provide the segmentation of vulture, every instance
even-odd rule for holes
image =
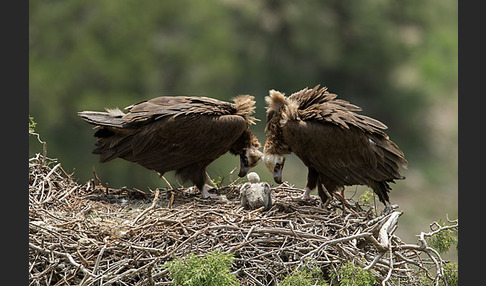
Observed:
[[[148,169],[158,172],[160,176],[169,171],[175,170],[183,182],[189,180],[198,188],[204,198],[218,197],[208,192],[206,168],[210,163],[229,151],[232,155],[240,155],[240,170],[238,175],[243,178],[252,167],[257,165],[263,154],[258,149],[261,145],[250,129],[250,125],[255,124],[255,119],[252,115],[255,108],[254,97],[249,95],[241,95],[233,98],[234,103],[226,102],[206,97],[188,96],[163,96],[140,102],[125,108],[126,113],[117,108],[113,109],[105,108],[106,112],[86,111],[78,112],[79,116],[90,124],[96,125],[94,136],[97,137],[96,147],[92,153],[100,155],[100,162],[107,162],[116,158],[120,158],[137,163]]]
[[[266,182],[260,183],[260,179],[259,175],[255,172],[251,172],[247,174],[248,182],[242,185],[240,189],[241,205],[246,209],[250,209],[254,210],[259,208],[263,206],[265,211],[271,209],[272,203],[271,190],[270,185]]]
[[[324,207],[334,195],[349,207],[349,203],[344,196],[344,186],[365,185],[371,188],[385,207],[389,207],[390,202],[389,197],[390,188],[389,183],[395,183],[394,180],[405,179],[400,170],[400,166],[406,168],[408,163],[399,147],[391,141],[384,131],[388,127],[376,119],[356,113],[362,109],[342,99],[336,99],[337,95],[328,92],[326,87],[322,88],[318,85],[312,89],[306,88],[294,93],[287,97],[282,93],[271,89],[267,97],[266,126],[267,137],[264,145],[263,160],[267,168],[273,173],[273,177],[276,183],[282,183],[282,172],[285,161],[285,155],[293,153],[304,163],[308,170],[306,186],[303,198],[309,200],[311,191],[317,187],[318,194]]]

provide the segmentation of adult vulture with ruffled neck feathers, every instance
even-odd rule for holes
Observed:
[[[250,125],[255,124],[255,118],[251,116],[255,108],[254,97],[249,95],[241,95],[233,98],[234,104],[206,97],[172,96],[164,96],[145,101],[126,107],[127,114],[118,109],[106,109],[107,112],[84,111],[78,113],[86,122],[96,125],[97,130],[94,135],[97,139],[96,148],[92,153],[100,155],[100,162],[106,162],[117,158],[121,158],[141,165],[148,169],[157,171],[161,176],[168,171],[175,170],[177,175],[181,177],[182,181],[190,180],[202,193],[205,198],[214,196],[208,192],[206,168],[209,164],[227,152],[240,156],[240,170],[238,176],[243,177],[253,167],[257,165],[263,154],[258,150],[260,144],[250,129]]]
[[[271,89],[269,95],[265,98],[268,105],[266,115],[266,125],[267,137],[264,147],[264,155],[263,159],[268,169],[273,173],[275,182],[282,183],[282,172],[285,161],[285,155],[292,153],[296,154],[308,168],[307,182],[305,188],[304,198],[310,198],[309,193],[317,187],[323,206],[334,195],[343,202],[350,205],[344,196],[344,186],[359,185],[366,185],[373,189],[381,202],[388,208],[390,202],[389,197],[390,183],[397,179],[404,179],[400,171],[400,166],[406,168],[408,163],[399,147],[382,131],[388,128],[378,120],[357,113],[361,108],[341,99],[336,99],[337,95],[328,92],[326,87],[319,88],[319,85],[311,89],[306,88],[287,97],[282,93]]]

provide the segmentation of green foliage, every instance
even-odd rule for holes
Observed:
[[[429,245],[440,253],[443,254],[450,250],[451,247],[454,243],[457,247],[458,240],[457,233],[458,232],[452,229],[444,229],[430,237],[426,238]],[[439,219],[438,224],[438,225],[442,227],[446,224],[440,220]]]
[[[219,190],[223,185],[224,178],[223,178],[220,176],[218,176],[218,179],[212,179],[211,177],[211,182],[213,183],[217,190]]]
[[[444,278],[439,280],[439,286],[457,286],[458,284],[458,264],[456,263],[446,263],[443,268],[444,272]],[[432,286],[436,285],[435,281],[434,281],[423,274],[420,274],[420,279],[421,285],[426,286]],[[445,279],[447,283],[444,282]]]
[[[458,284],[458,264],[456,263],[446,263],[444,267],[444,275],[448,285],[451,286],[457,286]]]
[[[356,266],[351,262],[347,262],[341,266],[337,273],[332,273],[331,278],[334,281],[338,282],[340,286],[371,286],[375,284],[376,280],[375,276],[368,270],[364,270],[360,267]]]
[[[34,119],[33,117],[29,115],[29,131],[30,133],[36,131],[34,130],[35,128],[37,123],[33,121],[35,120]]]
[[[374,198],[374,193],[372,189],[370,188],[369,188],[359,197],[358,201],[361,206],[371,206],[373,202]]]
[[[231,274],[231,265],[234,259],[232,254],[221,252],[214,250],[202,256],[198,256],[192,253],[183,258],[178,258],[169,262],[164,266],[169,270],[170,276],[174,283],[173,285],[196,286],[213,286],[240,285],[240,284],[235,275]]]
[[[282,281],[279,285],[284,286],[308,286],[312,285],[319,286],[324,286],[329,285],[325,280],[320,269],[316,266],[312,267],[305,267],[302,269],[298,269],[294,270],[292,274],[286,277]]]

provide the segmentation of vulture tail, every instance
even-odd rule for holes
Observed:
[[[375,182],[371,185],[370,186],[377,195],[380,201],[385,205],[391,204],[390,203],[389,197],[388,193],[390,192],[391,188],[388,184],[388,182],[386,181],[378,181],[380,182]],[[390,180],[390,182],[395,182],[392,180]]]
[[[107,112],[100,112],[88,111],[78,112],[78,115],[86,121],[91,124],[109,127],[115,127],[122,128],[125,122],[123,118],[124,113],[118,109],[107,109]]]

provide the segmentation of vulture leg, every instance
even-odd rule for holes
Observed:
[[[341,202],[347,206],[351,206],[350,202],[347,200],[344,194],[344,190],[345,190],[344,186],[340,188],[341,189],[333,193],[336,195],[336,196]]]
[[[345,187],[343,185],[340,190],[333,193],[336,195],[336,196],[343,204],[345,206],[352,212],[357,216],[359,216],[359,214],[355,211],[353,206],[351,204],[346,198],[344,194]]]
[[[201,190],[202,196],[203,198],[218,199],[220,198],[220,195],[216,194],[212,194],[207,191],[213,188],[213,187],[216,188],[218,187],[211,181],[211,179],[206,171],[205,173],[205,182],[209,182],[208,181],[212,183],[212,186],[206,183],[204,184]]]
[[[319,179],[318,185],[317,183],[318,194],[321,200],[321,202],[319,206],[322,208],[326,208],[326,207],[329,203],[331,198],[332,198],[330,194],[323,184],[322,184]]]
[[[207,191],[212,188],[207,184],[204,184],[204,185],[201,190],[202,196],[203,198],[218,199],[221,197],[217,194],[212,194]]]
[[[220,197],[216,194],[211,194],[207,191],[212,188],[205,182],[209,181],[209,177],[206,172],[206,165],[199,165],[195,164],[186,167],[182,169],[178,170],[181,177],[183,181],[189,179],[201,193],[203,198],[209,198],[216,199]]]
[[[201,186],[203,187],[199,187],[197,184],[196,186],[200,191],[201,189],[202,196],[203,198],[218,199],[221,197],[217,194],[213,194],[208,192],[208,190],[212,189],[212,188],[209,184],[205,183]],[[204,178],[204,182],[209,181],[210,181],[210,178],[206,171],[205,174]]]
[[[303,193],[302,198],[307,200],[310,199],[311,199],[310,192],[316,188],[318,178],[318,174],[316,170],[314,168],[308,167],[308,172],[307,181],[304,194]]]

